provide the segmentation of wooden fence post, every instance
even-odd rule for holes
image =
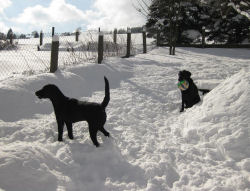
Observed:
[[[53,73],[57,70],[58,66],[58,61],[59,45],[59,36],[55,35],[52,38],[51,53],[50,68],[50,72]]]
[[[103,55],[104,47],[103,49],[104,45],[104,36],[102,32],[99,32],[98,43],[98,64],[102,64],[101,63],[103,59]]]
[[[129,27],[127,30],[127,53],[125,57],[127,58],[130,57],[130,53],[131,43],[131,30]]]
[[[146,30],[144,26],[142,31],[143,41],[143,53],[147,53],[147,49],[146,40]]]
[[[157,31],[156,44],[156,46],[160,46],[160,33],[161,32]]]
[[[114,32],[114,37],[113,35],[114,40],[114,44],[117,44],[117,29],[115,29]]]
[[[43,31],[41,29],[40,34],[40,46],[43,45]]]
[[[250,25],[248,28],[248,42],[250,45]]]
[[[52,38],[54,36],[55,28],[56,27],[52,27]]]
[[[75,39],[77,43],[79,39],[79,35],[80,33],[78,29],[77,28],[75,35],[76,35],[75,38]]]
[[[203,25],[202,30],[202,48],[205,48],[205,27]]]
[[[11,32],[10,35],[10,43],[12,46],[13,42],[13,32]]]

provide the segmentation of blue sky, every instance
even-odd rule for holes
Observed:
[[[6,33],[10,27],[16,33],[30,33],[35,30],[38,31],[42,30],[48,33],[53,25],[56,28],[56,32],[71,32],[80,27],[84,31],[88,29],[96,29],[99,27],[104,30],[111,30],[115,28],[124,28],[128,27],[141,26],[145,24],[145,17],[138,13],[133,6],[136,2],[136,0],[0,0],[0,32]]]

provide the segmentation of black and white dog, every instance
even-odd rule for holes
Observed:
[[[46,85],[40,90],[35,93],[39,99],[49,98],[53,105],[58,127],[58,141],[63,141],[63,129],[65,123],[68,131],[68,137],[73,140],[73,135],[72,124],[76,122],[83,121],[87,121],[89,127],[89,131],[92,142],[96,147],[100,146],[97,140],[97,132],[100,131],[106,136],[109,136],[109,133],[104,129],[104,125],[106,121],[107,116],[105,110],[110,100],[109,82],[106,77],[104,77],[105,83],[105,95],[104,99],[102,103],[95,103],[80,101],[76,99],[67,97],[62,93],[56,85],[50,84]]]
[[[178,84],[179,88],[182,84],[183,85],[183,89],[182,87],[181,92],[182,102],[180,112],[184,112],[184,108],[189,108],[196,104],[201,100],[199,95],[198,91],[200,91],[204,94],[209,92],[211,90],[205,89],[198,89],[191,77],[191,72],[185,70],[181,70],[183,71],[180,71],[178,75],[179,75],[178,81],[180,82]]]

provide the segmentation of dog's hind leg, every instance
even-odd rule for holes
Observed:
[[[57,119],[58,129],[58,141],[63,141],[63,132],[64,122],[61,120]]]
[[[182,99],[182,100],[180,112],[183,112],[184,110],[184,98],[183,97],[184,97],[182,93]]]
[[[105,136],[109,137],[110,136],[109,132],[106,131],[103,126],[99,129]]]
[[[89,124],[89,131],[91,139],[93,143],[96,147],[99,147],[99,144],[97,140],[97,132],[98,130],[96,126],[92,124]]]
[[[197,89],[202,92],[202,96],[203,95],[210,92],[210,90],[206,89]]]
[[[72,123],[67,122],[66,124],[68,133],[68,137],[71,139],[75,138],[73,136]]]

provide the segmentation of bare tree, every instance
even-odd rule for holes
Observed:
[[[180,12],[180,7],[181,0],[137,0],[137,5],[133,4],[133,5],[138,12],[139,12],[147,18],[148,18],[152,15],[151,10],[153,9],[157,9],[156,14],[154,14],[154,19],[157,20],[156,24],[157,31],[164,35],[168,36],[168,43],[170,47],[169,51],[170,55],[174,55],[175,53],[175,49],[177,37],[178,23]],[[166,28],[168,29],[166,32]]]
[[[149,8],[151,4],[152,4],[154,0],[136,0],[136,4],[134,3],[132,3],[133,7],[140,13],[147,18],[149,14]]]

